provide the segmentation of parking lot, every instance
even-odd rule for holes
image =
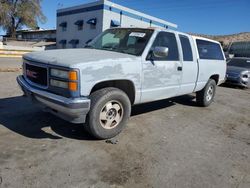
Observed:
[[[207,108],[203,108],[196,106],[194,95],[187,95],[171,99],[141,105],[133,107],[132,116],[125,130],[116,139],[117,145],[95,140],[86,133],[83,126],[71,124],[44,112],[22,96],[22,92],[18,87],[15,79],[17,75],[21,74],[21,59],[0,58],[0,183],[0,187],[130,187],[187,187],[198,188],[202,187],[235,188],[250,188],[250,89],[240,89],[232,87],[218,87],[214,104]]]

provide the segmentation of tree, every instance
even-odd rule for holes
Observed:
[[[46,18],[42,11],[41,4],[42,0],[0,0],[0,27],[7,32],[10,36],[15,38],[16,36],[16,31],[23,28],[23,26],[25,26],[33,29],[38,27],[38,20],[42,23],[46,22]]]

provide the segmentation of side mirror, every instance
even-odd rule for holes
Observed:
[[[153,55],[158,58],[163,58],[168,56],[169,52],[169,48],[165,47],[155,47],[153,51]]]
[[[88,42],[87,40],[85,44],[88,45],[91,41],[92,43],[92,39],[89,39]]]
[[[91,39],[86,42],[85,43],[84,48],[90,47],[90,45],[89,45],[92,41],[92,39]]]

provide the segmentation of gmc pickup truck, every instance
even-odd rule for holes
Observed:
[[[72,123],[82,123],[93,136],[99,139],[105,139],[113,137],[120,133],[125,126],[130,116],[132,105],[154,101],[196,92],[196,100],[199,105],[205,107],[210,105],[214,98],[217,84],[218,85],[225,81],[226,65],[225,57],[219,43],[208,39],[191,36],[187,34],[167,29],[150,28],[146,29],[142,28],[116,28],[106,30],[92,41],[85,48],[79,49],[69,49],[53,50],[41,52],[30,53],[23,56],[23,75],[17,77],[17,81],[21,87],[25,95],[33,99],[44,106],[46,110]]]

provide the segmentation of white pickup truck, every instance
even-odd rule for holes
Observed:
[[[154,101],[196,92],[196,100],[200,106],[209,106],[213,100],[216,90],[216,86],[224,82],[226,70],[226,61],[221,47],[218,42],[203,38],[190,36],[190,35],[176,31],[153,28],[144,29],[142,28],[116,28],[107,30],[100,35],[84,48],[80,49],[65,49],[31,53],[24,55],[23,60],[23,75],[17,77],[17,81],[26,95],[43,105],[50,112],[72,123],[85,123],[84,125],[91,134],[97,138],[104,139],[113,137],[120,133],[125,126],[130,116],[132,105]]]

